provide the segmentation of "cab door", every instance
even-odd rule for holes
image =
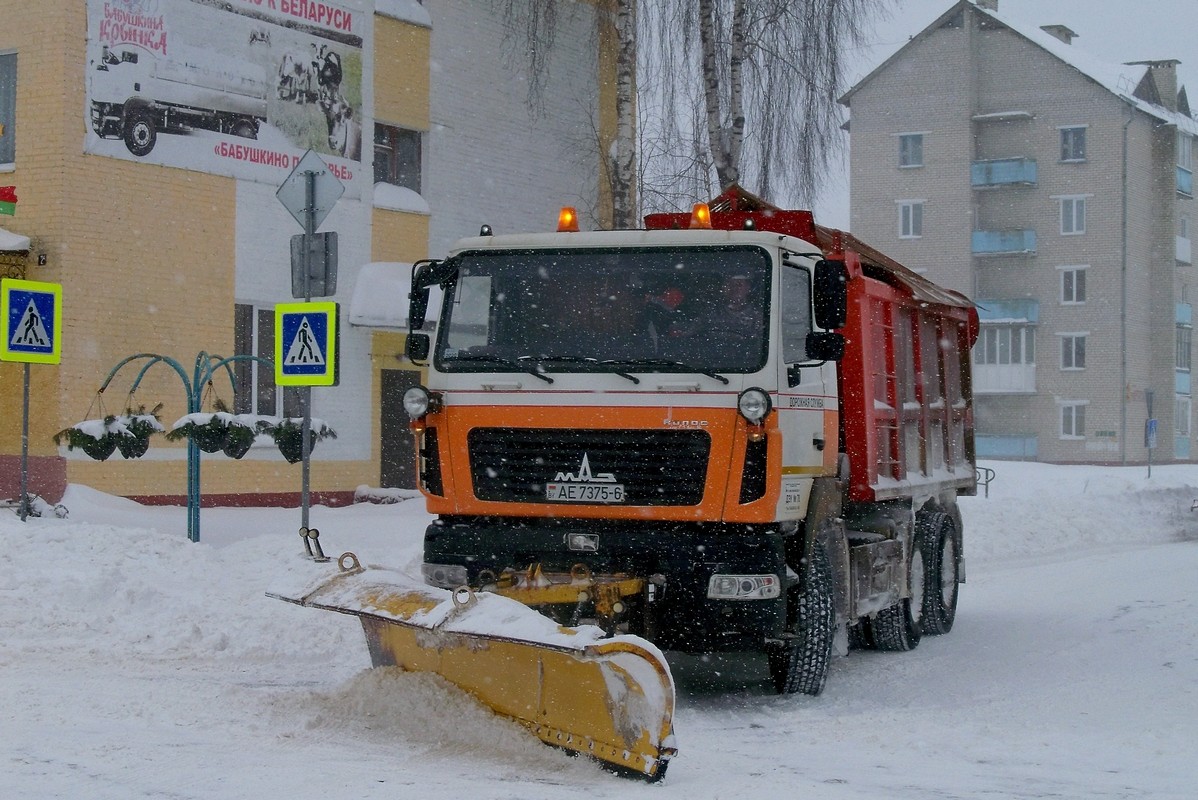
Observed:
[[[838,446],[835,363],[813,361],[807,354],[807,336],[813,330],[811,261],[807,259],[783,259],[779,284],[779,368],[778,423],[782,434],[781,485],[778,513],[779,519],[798,518],[805,514],[813,477],[834,471]]]

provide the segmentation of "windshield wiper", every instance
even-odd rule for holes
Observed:
[[[554,383],[554,379],[533,369],[529,369],[515,360],[488,354],[466,354],[455,356],[451,361],[472,361],[503,364],[518,371],[526,372],[531,375],[551,384]]]
[[[730,383],[729,379],[724,376],[713,371],[677,360],[652,358],[636,359],[621,360],[611,359],[598,362],[604,365],[616,365],[632,367],[677,367],[685,371],[704,375],[720,381],[726,385]]]
[[[549,362],[589,364],[600,366],[607,365],[611,362],[601,361],[593,357],[544,355],[540,356],[528,355],[517,357],[517,361],[535,361],[538,365]],[[640,380],[634,376],[625,372],[614,370],[611,373],[627,379],[635,384],[639,384]]]

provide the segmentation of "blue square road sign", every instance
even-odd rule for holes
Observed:
[[[61,360],[62,303],[61,285],[48,283],[10,279],[4,279],[0,284],[0,317],[4,322],[3,335],[0,339],[0,360],[21,362],[58,364]]]
[[[338,345],[337,340],[339,304],[331,302],[276,304],[275,372],[277,384],[285,386],[332,386],[338,383]]]

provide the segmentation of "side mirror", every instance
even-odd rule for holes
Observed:
[[[426,313],[428,308],[430,291],[427,287],[423,289],[413,289],[409,296],[409,312],[408,316],[409,326],[409,330],[414,331],[423,329]]]
[[[847,315],[847,293],[848,271],[843,261],[822,260],[816,263],[814,279],[814,303],[815,321],[818,326],[826,330],[833,330],[845,327]]]
[[[838,362],[843,358],[845,347],[845,338],[842,334],[831,332],[813,332],[808,334],[806,341],[806,353],[808,358],[813,360]]]
[[[424,362],[428,359],[431,347],[431,340],[428,334],[422,333],[409,333],[406,340],[405,347],[405,354],[409,360],[415,363],[420,363]]]

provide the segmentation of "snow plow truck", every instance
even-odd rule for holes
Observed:
[[[427,368],[427,381],[403,397],[417,445],[419,486],[435,519],[425,532],[422,570],[425,583],[457,598],[501,597],[535,609],[566,631],[600,631],[625,646],[624,681],[549,682],[556,663],[528,668],[540,677],[525,684],[479,647],[461,657],[492,683],[471,689],[483,702],[532,726],[548,694],[599,693],[564,726],[582,749],[616,765],[656,778],[672,753],[673,685],[660,651],[762,653],[777,693],[820,693],[832,654],[856,646],[903,652],[952,627],[964,568],[958,496],[976,493],[969,352],[979,332],[975,306],[963,295],[940,287],[844,232],[816,225],[810,211],[780,210],[734,186],[691,213],[650,214],[641,230],[581,232],[567,208],[556,233],[493,235],[490,228],[459,242],[448,257],[413,267],[407,356]],[[537,697],[519,714],[490,699],[518,683]],[[642,726],[612,725],[635,695],[641,707],[662,703]],[[429,294],[437,286],[445,297],[432,335],[424,330]],[[399,644],[374,663],[400,663],[411,654]],[[323,606],[361,615],[362,605],[330,598]],[[526,637],[529,652],[551,646]]]

